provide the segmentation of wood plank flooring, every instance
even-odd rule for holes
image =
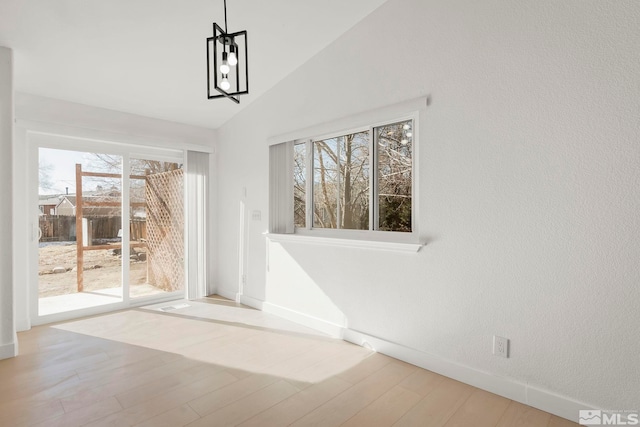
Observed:
[[[397,360],[323,335],[300,326],[219,298],[209,298],[189,303],[189,307],[162,312],[155,307],[130,310],[38,327],[19,335],[20,357],[0,361],[0,426],[93,426],[199,427],[222,426],[348,426],[352,427],[399,426],[549,427],[578,425],[568,421]]]

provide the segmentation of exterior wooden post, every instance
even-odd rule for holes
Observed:
[[[83,218],[82,195],[82,164],[76,164],[76,232],[77,254],[77,292],[83,292],[83,237],[82,222]]]

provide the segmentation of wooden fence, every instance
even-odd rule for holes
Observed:
[[[43,215],[39,219],[39,226],[41,233],[40,242],[62,241],[75,241],[76,232],[75,227],[76,220],[74,216]]]
[[[76,216],[44,215],[39,218],[39,226],[42,233],[40,240],[41,242],[72,241],[76,240]],[[112,216],[110,217],[85,217],[89,222],[92,231],[91,235],[93,240],[117,238],[121,227],[121,216]],[[146,220],[142,219],[134,219],[130,221],[130,235],[132,241],[141,241],[146,239]]]
[[[139,242],[143,241],[147,239],[146,224],[146,219],[132,219],[130,222],[130,240]]]

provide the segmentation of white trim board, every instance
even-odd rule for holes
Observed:
[[[215,293],[223,297],[244,305],[254,308],[258,310],[263,310],[264,301],[242,294],[236,292],[231,290],[226,289],[218,288]]]
[[[508,377],[502,377],[433,355],[348,328],[284,307],[264,301],[260,303],[263,311],[342,339],[346,341],[375,351],[470,385],[573,421],[578,422],[579,409],[599,409],[592,405],[569,398]]]
[[[296,323],[324,333],[332,337],[342,339],[345,328],[344,325],[337,324],[296,311],[274,304],[265,301],[262,305],[263,311]]]
[[[439,374],[507,398],[542,410],[578,423],[578,409],[598,409],[590,405],[510,378],[498,376],[417,350],[360,332],[350,329],[344,329],[344,340],[376,351]]]
[[[234,291],[226,289],[218,288],[213,293],[228,299],[235,302],[239,302],[240,296],[240,294]]]
[[[262,310],[265,303],[264,301],[227,289],[222,289],[218,288],[215,293],[223,297],[255,309],[263,311]]]
[[[263,310],[263,307],[264,301],[245,295],[240,295],[240,303],[247,306],[260,310]]]
[[[17,349],[16,343],[9,343],[11,344],[7,344],[0,346],[0,360],[5,359],[16,357],[17,353],[16,351]]]
[[[282,143],[326,134],[339,132],[388,121],[400,116],[426,110],[430,102],[428,96],[423,96],[414,99],[355,114],[328,122],[282,134],[273,136],[268,138],[267,143],[269,146]]]
[[[394,242],[390,241],[358,239],[351,239],[339,237],[314,236],[302,234],[265,233],[265,235],[271,242],[280,243],[298,243],[359,249],[383,250],[385,251],[411,253],[417,253],[426,244],[420,243]]]
[[[15,126],[24,129],[31,134],[44,135],[89,141],[129,147],[133,145],[138,146],[177,150],[187,150],[210,153],[215,153],[215,149],[213,139],[211,145],[192,143],[173,138],[141,136],[102,130],[86,128],[70,125],[49,123],[26,119],[15,119]]]

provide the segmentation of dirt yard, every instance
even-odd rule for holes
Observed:
[[[49,244],[42,244],[39,250],[39,297],[44,297],[68,294],[77,292],[76,247],[75,242],[57,242]],[[84,291],[93,291],[121,286],[121,267],[122,257],[118,251],[108,250],[84,251]],[[147,266],[145,248],[135,248],[130,257],[125,259],[130,262],[130,282],[132,286],[145,284],[147,279]],[[54,269],[65,272],[54,273]]]

